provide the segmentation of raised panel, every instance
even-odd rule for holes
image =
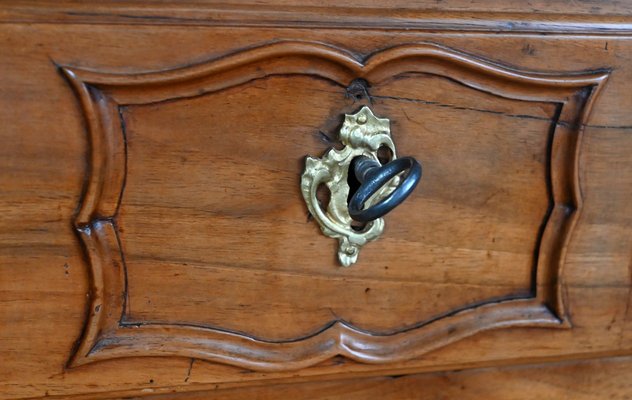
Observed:
[[[570,327],[559,288],[565,249],[582,206],[577,174],[577,153],[583,125],[607,71],[567,75],[548,75],[512,70],[448,48],[427,44],[405,45],[378,52],[363,61],[345,51],[317,43],[281,42],[240,51],[226,57],[172,71],[130,75],[97,73],[70,67],[62,68],[82,102],[92,147],[91,174],[75,224],[91,264],[91,316],[71,365],[121,356],[175,355],[201,358],[255,369],[270,370],[301,368],[340,354],[364,362],[388,362],[411,358],[485,330],[517,326]],[[377,114],[391,119],[394,138],[402,152],[424,161],[425,175],[420,190],[406,206],[390,215],[384,237],[366,247],[357,266],[345,270],[336,266],[332,244],[310,220],[300,196],[298,180],[304,156],[319,154],[335,143],[335,133],[343,113],[352,111],[369,102]]]

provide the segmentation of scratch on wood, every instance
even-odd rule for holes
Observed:
[[[535,47],[528,43],[522,49],[522,53],[526,55],[533,55],[536,53],[535,48]]]
[[[440,103],[435,101],[430,101],[426,100],[402,97],[394,96],[374,95],[373,98],[380,99],[391,100],[431,105],[443,108],[448,108],[461,111],[471,111],[498,115],[512,118],[527,119],[531,119],[545,121],[551,121],[551,118],[541,117],[523,114],[511,114],[499,111],[490,110],[471,107],[466,107],[449,104]]]
[[[193,358],[191,358],[190,361],[186,376],[184,380],[184,382],[188,382],[190,378],[193,365],[195,361],[195,359]]]
[[[325,143],[330,144],[334,144],[335,142],[332,138],[321,130],[317,131],[320,135],[320,137]]]

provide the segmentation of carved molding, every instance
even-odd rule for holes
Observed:
[[[609,35],[626,35],[632,31],[632,25],[627,18],[630,8],[621,2],[600,2],[597,12],[592,2],[578,2],[569,7],[564,3],[550,2],[538,3],[536,7],[530,3],[512,6],[506,3],[501,11],[495,11],[495,3],[483,1],[466,9],[444,5],[439,9],[420,2],[404,2],[392,7],[373,7],[365,5],[336,3],[335,8],[326,2],[316,5],[307,3],[290,5],[284,2],[268,4],[258,3],[256,7],[245,7],[240,4],[209,2],[178,2],[177,4],[158,2],[139,7],[136,2],[124,0],[114,3],[90,0],[78,2],[32,2],[4,0],[0,21],[14,23],[18,21],[32,23],[85,24],[119,24],[140,23],[150,25],[249,27],[337,28],[348,30],[390,30],[462,32],[513,33],[554,33],[558,35],[588,34]]]
[[[578,173],[578,155],[583,127],[599,91],[608,77],[608,71],[573,74],[546,74],[518,71],[434,44],[412,44],[399,46],[375,53],[366,60],[360,60],[345,51],[318,43],[300,42],[278,42],[241,51],[205,63],[172,70],[139,74],[109,74],[68,67],[61,67],[80,100],[88,128],[90,148],[90,170],[80,209],[74,220],[74,225],[83,244],[90,269],[90,311],[80,343],[68,366],[75,366],[110,358],[134,356],[181,356],[198,358],[258,370],[286,370],[306,367],[337,355],[368,363],[393,362],[417,357],[433,350],[485,330],[523,326],[546,327],[570,327],[562,295],[565,252],[582,207]],[[344,87],[357,78],[376,84],[411,71],[446,77],[469,87],[503,97],[528,101],[551,102],[558,106],[550,131],[548,177],[550,208],[543,224],[537,247],[532,296],[491,302],[448,314],[443,317],[391,335],[373,335],[338,321],[325,326],[319,333],[303,339],[283,342],[269,342],[223,330],[185,325],[126,322],[125,315],[127,297],[126,268],[117,231],[117,216],[126,176],[126,147],[120,107],[132,104],[145,104],[209,93],[244,84],[255,79],[277,75],[311,75],[332,81]]]

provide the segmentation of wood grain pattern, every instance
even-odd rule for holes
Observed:
[[[632,243],[629,239],[632,226],[630,136],[632,99],[629,95],[631,43],[626,36],[602,35],[588,26],[589,36],[575,37],[561,31],[572,18],[559,17],[555,35],[482,34],[457,30],[450,32],[390,30],[363,31],[354,29],[302,29],[297,22],[293,29],[186,26],[141,24],[133,25],[117,16],[116,26],[106,25],[103,17],[93,26],[89,17],[74,17],[72,24],[62,23],[45,13],[41,21],[61,23],[3,23],[0,28],[3,56],[0,65],[0,117],[2,121],[0,155],[0,324],[0,392],[5,399],[50,396],[96,398],[170,392],[245,385],[407,373],[629,353],[632,347],[629,311]],[[338,357],[298,371],[260,372],[178,357],[116,359],[66,369],[66,364],[83,329],[89,305],[90,281],[83,251],[71,224],[88,171],[89,145],[80,105],[53,63],[128,75],[168,70],[218,57],[280,39],[322,42],[350,50],[360,59],[381,49],[413,43],[434,42],[526,71],[542,71],[554,75],[607,68],[612,71],[586,123],[577,159],[583,209],[566,248],[561,287],[572,329],[511,328],[472,336],[412,360],[370,366]],[[430,132],[440,132],[432,122],[442,118],[448,126],[457,127],[460,118],[505,129],[524,124],[517,137],[534,139],[550,114],[550,104],[528,106],[528,117],[520,117],[525,108],[494,101],[485,95],[468,96],[463,87],[451,94],[438,90],[440,79],[414,77],[397,87],[373,87],[374,102],[388,114],[397,113],[405,131],[414,125],[400,110],[405,110],[414,122],[425,123]],[[454,257],[446,277],[434,274],[440,267],[414,272],[416,280],[436,276],[426,287],[434,287],[441,281],[453,283],[454,289],[473,281],[512,296],[511,290],[524,288],[529,277],[498,269],[486,275],[458,267],[460,259],[478,257],[477,252],[444,252],[439,258]],[[373,249],[372,259],[391,246],[402,246],[407,230],[395,230],[384,244]],[[532,219],[509,218],[511,213],[492,198],[486,210],[495,210],[512,226],[522,226]],[[476,243],[476,221],[467,221],[468,237],[454,237],[454,242]],[[138,300],[131,307],[143,317],[157,316],[151,306],[140,307]],[[492,252],[492,260],[501,255],[527,266],[528,257]],[[459,298],[450,294],[449,301],[433,300],[426,310],[451,304]],[[534,172],[523,171],[512,176],[533,179],[541,170],[534,161]],[[412,97],[405,92],[408,85],[432,90]],[[402,278],[401,270],[383,268],[383,278]],[[396,142],[411,149],[410,135],[397,135]],[[309,139],[314,150],[328,147],[316,136]],[[410,99],[441,103],[414,108]],[[527,141],[519,155],[525,156],[538,142]],[[396,211],[391,217],[404,227],[407,218]],[[421,260],[432,261],[430,249],[418,252]],[[142,270],[137,269],[136,289],[142,289]],[[450,192],[436,185],[428,187],[446,197]],[[540,202],[524,209],[535,214],[542,207]],[[338,87],[325,96],[343,95],[345,87]],[[466,300],[472,291],[464,285],[461,299]],[[164,315],[175,320],[178,305]],[[335,130],[335,120],[324,126],[327,133]],[[447,229],[438,232],[436,237],[451,238]],[[329,104],[317,112],[330,116]],[[352,99],[344,99],[343,106],[354,107]],[[465,105],[482,111],[453,108]],[[501,282],[512,282],[513,287],[502,288]],[[511,246],[528,246],[513,239]],[[349,290],[349,298],[357,297],[356,291]],[[446,148],[436,145],[435,155]],[[514,198],[510,192],[499,199]],[[156,5],[157,12],[170,13]],[[542,198],[531,193],[529,200]],[[465,196],[454,196],[467,203]]]
[[[366,379],[342,380],[228,389],[177,395],[172,394],[144,397],[153,400],[174,399],[190,400],[213,399],[236,400],[255,398],[259,400],[284,398],[301,399],[359,399],[376,398],[404,400],[409,399],[479,399],[530,400],[535,398],[588,400],[599,399],[629,399],[632,394],[631,374],[630,369],[632,361],[629,357],[608,359],[599,359],[574,363],[565,363],[496,368],[430,374],[389,376]]]
[[[44,5],[35,0],[12,0],[6,2],[0,12],[0,21],[32,23],[109,24],[131,24],[209,26],[330,28],[389,30],[410,30],[456,32],[462,31],[477,32],[550,33],[567,35],[580,34],[619,35],[629,33],[632,27],[629,16],[631,8],[625,1],[607,1],[590,0],[574,3],[571,11],[565,1],[538,0],[526,4],[518,0],[506,1],[501,4],[493,0],[480,0],[476,1],[456,0],[438,2],[430,0],[412,2],[403,0],[385,2],[361,0],[342,3],[334,1],[266,1],[246,2],[182,1],[175,4],[148,1],[142,2],[124,1],[108,2],[65,0]]]
[[[577,177],[576,151],[581,128],[588,116],[597,91],[607,76],[607,72],[561,76],[530,74],[504,68],[452,50],[432,45],[407,45],[378,52],[362,63],[337,49],[313,43],[281,42],[243,51],[200,65],[167,72],[126,76],[101,74],[69,67],[62,68],[80,98],[88,123],[92,150],[91,175],[75,224],[90,258],[92,285],[90,313],[82,342],[70,365],[123,356],[182,355],[263,370],[298,369],[340,354],[361,362],[390,362],[412,358],[481,331],[516,326],[568,326],[560,291],[559,272],[581,200]],[[140,134],[131,127],[141,124],[136,108],[147,103],[162,113],[165,102],[201,96],[271,76],[309,75],[344,86],[360,78],[375,86],[400,77],[402,72],[444,76],[461,84],[504,97],[557,104],[542,133],[541,157],[548,158],[544,181],[549,198],[536,221],[537,233],[526,253],[536,253],[530,273],[538,280],[527,284],[526,295],[484,299],[478,307],[469,307],[467,299],[460,308],[444,310],[445,316],[424,321],[402,314],[404,305],[397,304],[382,316],[371,311],[370,317],[381,321],[388,317],[410,319],[413,324],[388,334],[369,330],[355,315],[362,306],[368,311],[377,307],[365,303],[345,310],[346,305],[326,306],[319,300],[345,291],[344,285],[315,295],[315,307],[329,309],[333,317],[326,314],[310,323],[311,329],[272,338],[270,329],[264,338],[251,332],[251,322],[279,307],[265,303],[248,314],[238,309],[229,313],[229,322],[206,325],[195,320],[157,322],[130,317],[130,288],[137,287],[127,274],[126,264],[137,261],[127,255],[116,228],[120,225],[127,229],[128,223],[119,221],[118,213],[126,195],[123,190],[134,192],[134,184],[144,193],[131,203],[141,207],[139,235],[148,227],[143,216],[149,203],[147,193],[167,194],[160,185],[152,189],[139,185],[168,177],[157,163],[152,177],[134,178],[135,163],[149,162],[133,148],[151,149],[151,143],[132,145]],[[284,148],[285,137],[307,120],[301,109],[286,113],[301,116],[298,122],[287,123],[287,117],[277,116],[267,123],[252,121],[274,132],[285,129],[279,142],[264,131],[235,137],[242,141],[260,137],[265,141],[252,149],[267,147],[271,148],[263,163],[255,161],[257,168],[269,169],[272,175],[255,178],[265,186],[252,198],[245,192],[230,192],[224,200],[217,190],[231,183],[203,182],[201,187],[211,189],[212,196],[202,205],[213,213],[232,213],[247,224],[233,232],[218,223],[204,240],[214,240],[218,247],[211,262],[230,266],[244,256],[247,245],[239,231],[261,240],[275,239],[276,231],[249,232],[261,223],[261,213],[272,213],[296,192],[291,186],[277,193],[265,189],[277,187],[279,163],[294,155]],[[205,154],[214,162],[186,173],[195,176],[210,169],[226,180],[252,186],[256,181],[248,182],[248,169],[231,179],[228,172],[259,158],[256,153],[249,154],[242,145]],[[223,293],[212,286],[225,286],[237,273],[228,269],[205,278],[207,289],[229,302],[212,304],[222,309],[239,304],[246,312],[252,299],[231,299],[231,292],[257,293],[257,285],[267,292],[265,273],[237,278],[237,286]],[[174,150],[156,131],[181,117],[192,127],[191,118],[183,117],[192,107],[191,101],[185,108],[161,118],[154,115],[146,137],[161,142],[161,152]],[[181,225],[186,202],[180,195],[163,206],[164,211],[177,217],[167,226]],[[300,295],[301,288],[320,287],[314,279],[286,279],[269,287],[291,287]],[[236,202],[241,195],[251,206],[230,211],[222,204]],[[283,326],[292,325],[293,314],[310,312],[305,307],[286,313]],[[183,247],[154,235],[150,236],[153,245]],[[177,191],[191,197],[192,189],[201,185],[193,182],[182,185]],[[164,274],[148,265],[142,267],[143,274],[163,278]],[[409,303],[413,295],[391,287],[390,291]],[[255,254],[245,257],[247,269],[260,263]],[[216,161],[231,156],[232,150],[240,153],[224,167]],[[291,259],[314,261],[305,250]],[[280,304],[301,302],[299,298],[275,298]],[[256,109],[247,98],[238,101],[243,109]],[[257,198],[265,207],[249,214]],[[275,109],[256,111],[254,115],[274,115]],[[243,320],[246,324],[230,329],[231,320]],[[161,225],[170,220],[168,215],[157,214]],[[281,320],[271,320],[271,326],[275,333]],[[197,144],[199,149],[214,146],[215,142]],[[194,147],[181,153],[181,157],[191,156]],[[237,135],[248,126],[225,134]],[[189,223],[198,223],[206,217],[198,216]],[[229,249],[229,255],[217,254],[223,248]],[[164,132],[171,137],[174,133],[174,126]],[[392,258],[395,268],[401,268],[396,258]],[[498,140],[489,143],[497,151]],[[285,124],[275,128],[275,119]],[[291,168],[287,181],[293,184]],[[172,302],[177,293],[165,297]],[[187,310],[184,303],[175,310]],[[214,141],[225,141],[221,136],[214,137]],[[231,99],[231,91],[221,94]],[[240,119],[239,113],[227,120]],[[164,231],[169,239],[173,232]]]

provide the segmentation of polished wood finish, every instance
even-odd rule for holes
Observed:
[[[298,28],[343,28],[349,30],[413,30],[454,32],[521,33],[552,33],[564,35],[582,34],[615,35],[626,35],[632,27],[629,16],[632,11],[632,5],[625,1],[587,0],[570,5],[565,0],[539,0],[526,3],[521,0],[511,0],[500,2],[496,0],[444,0],[440,2],[433,0],[414,1],[406,0],[358,0],[342,2],[334,0],[311,0],[298,2],[291,0],[234,0],[218,2],[212,0],[182,1],[175,3],[157,0],[135,1],[88,1],[62,0],[43,6],[38,0],[11,0],[0,9],[0,20],[7,22],[53,22],[58,24],[133,24],[193,26],[289,27]]]
[[[263,370],[298,369],[337,355],[372,363],[406,360],[484,330],[502,327],[568,325],[559,284],[564,252],[581,205],[575,158],[584,123],[609,71],[570,76],[521,74],[436,45],[405,45],[374,54],[363,64],[334,48],[307,42],[281,42],[236,53],[201,65],[157,74],[109,75],[62,67],[81,101],[89,128],[91,149],[90,180],[74,223],[89,256],[93,289],[86,332],[72,366],[104,358],[137,355],[182,355]],[[418,127],[396,122],[406,150],[426,160],[432,171],[426,176],[425,195],[405,206],[404,220],[391,219],[390,237],[371,246],[382,254],[369,253],[357,268],[339,269],[330,259],[330,246],[314,230],[298,197],[295,176],[305,155],[305,141],[314,146],[312,127],[328,117],[319,110],[346,109],[344,83],[364,82],[367,101],[397,121],[412,120],[407,112],[446,131],[440,136],[425,136]],[[444,123],[455,111],[432,111],[436,120],[418,111],[418,105],[439,106],[459,102],[463,114],[486,102],[491,104],[479,130],[524,130],[528,137],[469,135]],[[478,283],[474,276],[483,277],[492,265],[527,280],[516,288],[495,269],[490,275],[500,283]],[[423,305],[430,293],[454,299],[453,308],[424,310]],[[439,273],[435,268],[459,275],[463,282],[440,280],[438,289],[427,287]],[[492,107],[520,117],[515,128],[504,127]],[[386,262],[401,276],[381,284]],[[287,107],[287,95],[311,100]],[[470,246],[486,255],[457,254]],[[463,151],[457,166],[446,154]],[[419,283],[412,281],[411,271],[424,270]],[[469,286],[469,299],[449,292],[459,291]],[[482,238],[467,227],[479,222]],[[483,102],[469,87],[485,90]],[[453,116],[459,127],[467,123],[465,117]],[[506,158],[488,156],[490,151],[506,154]],[[463,92],[456,100],[443,94]],[[523,119],[534,118],[533,131]],[[429,247],[421,238],[434,237]],[[437,262],[435,249],[445,253]],[[321,89],[327,97],[310,94]],[[428,97],[436,84],[438,95]],[[510,102],[499,96],[524,100]],[[520,145],[533,140],[533,148]]]
[[[301,383],[213,390],[197,393],[175,395],[171,394],[143,397],[152,400],[210,400],[214,399],[231,400],[270,400],[282,398],[319,400],[317,399],[331,399],[360,400],[376,398],[388,400],[435,399],[453,399],[468,400],[491,399],[516,400],[551,399],[563,400],[628,399],[632,391],[632,359],[626,357],[547,365],[533,365],[413,375],[401,375],[360,379]]]
[[[525,34],[525,29],[499,35],[501,17],[480,15],[485,30],[436,17],[449,29],[432,30],[432,11],[410,8],[401,11],[418,25],[409,32],[388,19],[384,29],[358,31],[381,17],[372,7],[347,6],[364,20],[344,28],[344,18],[331,21],[333,26],[285,21],[279,4],[266,4],[263,23],[249,24],[243,6],[187,4],[177,11],[166,5],[102,4],[88,14],[80,3],[62,2],[47,9],[30,2],[9,2],[0,13],[1,67],[0,228],[0,389],[3,398],[130,395],[317,379],[348,378],[626,354],[632,349],[629,320],[632,201],[631,41],[617,32],[627,29],[625,11],[611,12],[598,25],[585,11],[560,16],[552,4],[545,12],[558,26],[529,26],[548,35]],[[298,186],[304,158],[333,147],[343,114],[367,105],[390,121],[399,153],[414,156],[424,163],[424,178],[414,196],[388,216],[385,235],[364,248],[358,263],[347,270],[337,266],[333,244],[308,217]],[[522,21],[536,21],[536,16],[507,9]],[[322,8],[296,7],[297,15],[312,15]],[[445,10],[469,15],[454,1]],[[198,10],[195,22],[182,17]],[[207,17],[218,7],[220,18]],[[573,28],[586,35],[572,37]]]

